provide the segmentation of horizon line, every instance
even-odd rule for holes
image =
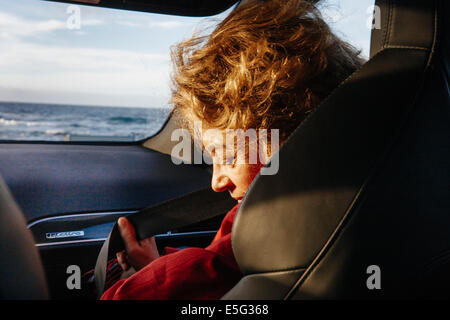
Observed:
[[[167,105],[166,107],[160,106],[162,107],[148,106],[125,106],[105,105],[83,104],[70,104],[66,103],[48,102],[34,102],[22,101],[16,100],[18,101],[12,101],[0,100],[0,103],[13,103],[34,104],[39,104],[57,106],[64,106],[95,107],[116,108],[130,108],[151,109],[171,109],[171,107]]]

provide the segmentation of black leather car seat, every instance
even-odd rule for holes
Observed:
[[[41,260],[32,235],[26,225],[25,219],[21,210],[16,203],[8,188],[0,176],[0,238],[1,242],[0,249],[0,300],[31,299],[49,299],[47,285]]]
[[[255,180],[243,201],[233,226],[232,237],[233,252],[245,277],[222,298],[227,299],[312,299],[449,297],[450,279],[450,173],[449,27],[444,18],[450,16],[448,1],[420,0],[378,0],[381,16],[381,28],[372,31],[370,60],[340,85],[297,129],[279,151],[279,174],[260,176]],[[367,284],[376,273],[379,288]]]

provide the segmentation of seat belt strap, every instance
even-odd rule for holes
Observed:
[[[126,216],[134,227],[136,232],[136,237],[138,241],[155,235],[164,233],[179,228],[184,227],[222,215],[226,214],[237,202],[230,197],[228,193],[223,192],[219,193],[215,192],[209,187],[208,187],[159,204],[155,206],[143,209],[137,212]],[[100,299],[105,289],[106,272],[108,261],[114,256],[116,252],[122,251],[125,247],[116,223],[107,238],[103,244],[97,259],[94,273],[97,292]]]

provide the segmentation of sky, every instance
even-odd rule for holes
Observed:
[[[170,77],[171,71],[170,46],[191,36],[194,31],[213,27],[216,23],[225,17],[229,10],[216,16],[205,18],[175,16],[82,6],[36,0],[0,0],[0,101],[10,101],[86,105],[133,107],[167,107],[170,94]],[[367,26],[373,0],[330,0],[325,2],[320,7],[325,18],[339,36],[348,41],[361,50],[363,55],[367,57],[369,53],[370,30]]]

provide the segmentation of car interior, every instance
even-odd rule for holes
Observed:
[[[450,108],[449,88],[450,62],[449,24],[450,4],[443,0],[375,0],[374,5],[379,8],[380,28],[371,29],[370,57],[364,65],[339,85],[294,132],[279,150],[279,170],[276,175],[258,175],[242,201],[232,231],[233,252],[244,277],[222,299],[228,300],[261,299],[276,300],[449,298],[450,276]],[[95,269],[102,246],[111,243],[116,221],[120,216],[139,217],[134,221],[140,238],[155,235],[158,247],[204,247],[212,240],[223,216],[234,204],[224,195],[210,192],[211,167],[205,164],[173,164],[170,153],[176,143],[170,136],[178,126],[178,114],[173,113],[155,135],[138,141],[76,141],[62,142],[1,140],[0,146],[0,299],[97,299],[86,285],[79,290],[70,290],[66,285],[68,265],[78,265],[83,273]],[[211,16],[240,5],[237,0],[136,0],[130,1],[100,0],[52,1],[117,9],[185,16]],[[366,284],[368,266],[379,265],[382,273],[382,290],[369,290]],[[177,213],[192,207],[209,211],[207,215],[177,220]],[[159,215],[145,215],[146,208],[160,208]]]

